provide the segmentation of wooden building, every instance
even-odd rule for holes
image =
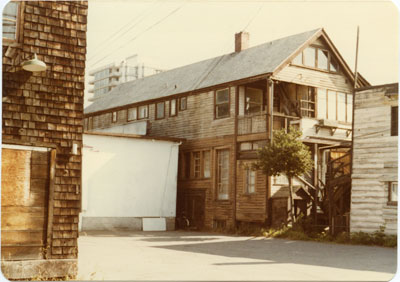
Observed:
[[[268,178],[259,171],[251,171],[247,166],[257,158],[256,150],[269,142],[274,130],[292,126],[302,129],[303,141],[309,146],[315,160],[314,171],[310,175],[296,181],[296,211],[306,213],[309,209],[307,204],[313,201],[316,212],[319,182],[324,183],[326,155],[319,149],[351,141],[352,103],[354,75],[322,28],[276,40],[247,49],[249,35],[244,32],[236,34],[235,52],[182,67],[121,85],[108,94],[101,97],[85,109],[85,131],[102,130],[129,133],[134,133],[136,123],[149,136],[167,136],[187,139],[180,148],[177,215],[185,214],[193,227],[210,229],[217,227],[231,227],[240,222],[249,222],[277,225],[287,220],[288,189],[285,176]],[[369,83],[361,78],[357,86],[365,86]]]
[[[81,202],[81,155],[83,124],[83,106],[87,17],[88,5],[86,1],[11,1],[3,9],[2,104],[1,242],[1,265],[4,276],[10,279],[40,278],[74,276],[77,271],[77,256],[78,218]],[[46,70],[30,72],[22,68],[22,64],[34,58],[34,53],[39,61],[29,64],[36,66],[46,64]]]
[[[374,86],[357,89],[355,96],[354,117],[353,156],[350,231],[355,232],[359,231],[372,232],[379,230],[383,225],[387,233],[397,234],[398,175],[398,83],[391,84]]]

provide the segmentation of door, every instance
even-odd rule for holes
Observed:
[[[47,217],[49,174],[49,153],[46,151],[41,151],[10,149],[2,148],[2,156],[1,197],[1,260],[16,260],[43,259],[45,247],[47,224]]]
[[[178,206],[179,214],[184,214],[189,221],[189,228],[194,229],[202,229],[204,226],[205,204],[205,190],[201,189],[182,189],[181,194],[178,198]]]

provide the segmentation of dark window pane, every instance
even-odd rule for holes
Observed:
[[[229,117],[229,104],[221,104],[216,107],[216,117],[219,118],[225,117]]]
[[[227,89],[223,89],[225,90],[220,90],[216,92],[216,103],[218,104],[226,102],[229,102],[229,90]]]
[[[391,136],[398,136],[398,106],[394,106],[396,107],[392,107],[391,112]]]

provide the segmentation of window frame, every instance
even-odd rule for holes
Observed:
[[[395,183],[396,184],[398,188],[398,182],[396,181],[391,181],[389,182],[388,183],[388,200],[387,204],[390,205],[396,206],[398,205],[398,201],[393,201],[392,198],[392,187]]]
[[[230,111],[231,99],[231,91],[230,87],[226,87],[224,88],[218,89],[214,91],[214,119],[220,119],[229,118],[231,115]],[[223,91],[224,90],[228,90],[228,102],[221,103],[217,104],[217,94],[219,91]],[[228,114],[225,116],[217,117],[217,107],[224,104],[228,104]]]
[[[169,102],[169,115],[170,117],[174,117],[178,115],[178,108],[177,106],[178,102],[176,98],[172,99]],[[172,112],[172,101],[175,101],[175,112],[173,115]]]
[[[16,32],[15,39],[6,38],[2,36],[2,42],[4,46],[8,46],[17,43],[21,43],[23,40],[23,22],[25,6],[25,1],[15,1],[11,0],[10,2],[17,2],[18,6],[17,16],[16,21]]]
[[[318,113],[317,112],[317,98],[318,100],[317,93],[318,93],[317,88],[309,86],[307,86],[307,100],[303,100],[301,96],[300,99],[300,108],[301,116],[304,117],[303,115],[303,111],[307,112],[307,118],[316,118]],[[307,108],[303,108],[303,104],[304,102],[307,106]],[[313,105],[313,109],[309,109],[310,105]],[[312,95],[314,100],[311,100],[310,97],[312,97]],[[309,116],[309,114],[310,113],[314,116]],[[310,92],[314,94],[312,94],[311,96]]]
[[[159,120],[164,119],[166,115],[165,114],[165,107],[166,107],[165,103],[166,105],[165,101],[159,101],[161,102],[156,102],[155,105],[155,120]],[[158,110],[159,104],[162,104],[163,110],[163,112],[162,117],[159,117],[158,114]]]
[[[118,119],[118,115],[117,111],[113,111],[111,115],[111,121],[112,123],[116,123]]]
[[[149,117],[149,106],[147,103],[146,105],[142,105],[137,107],[138,108],[138,112],[137,119],[138,120],[148,119]],[[148,108],[146,110],[146,116],[142,117],[140,117],[140,108],[143,108],[144,107]]]
[[[246,86],[245,88],[244,99],[244,114],[247,115],[256,115],[262,113],[264,106],[264,90],[260,88]],[[247,90],[250,89],[261,91],[261,103],[249,102],[247,102],[247,96],[248,94]],[[247,112],[247,105],[249,104],[258,105],[260,106],[260,110],[259,111],[255,113],[251,113]]]

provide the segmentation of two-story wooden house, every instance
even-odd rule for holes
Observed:
[[[111,131],[123,133],[140,133],[152,136],[167,136],[187,139],[180,148],[177,215],[184,214],[190,219],[191,225],[201,228],[230,227],[239,222],[278,223],[286,218],[288,192],[285,177],[267,177],[258,171],[252,171],[247,164],[253,162],[257,156],[256,150],[270,141],[273,130],[295,126],[303,131],[302,140],[309,146],[315,161],[315,168],[310,178],[297,182],[297,208],[304,212],[310,195],[308,189],[298,190],[307,183],[314,187],[318,185],[318,179],[323,179],[325,168],[325,154],[319,149],[351,141],[351,130],[354,75],[322,28],[268,42],[248,49],[248,34],[244,32],[235,35],[235,52],[182,67],[121,85],[108,94],[100,98],[85,109],[85,131]],[[362,77],[357,85],[362,86],[369,84]]]

